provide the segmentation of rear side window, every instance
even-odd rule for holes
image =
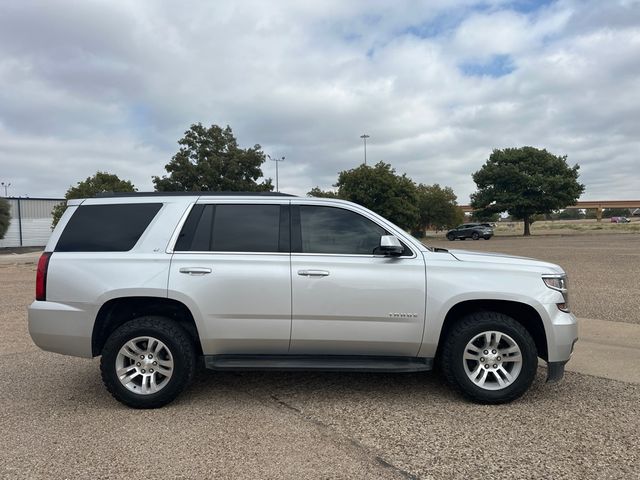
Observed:
[[[138,203],[134,204],[84,205],[79,206],[67,224],[56,246],[54,251],[67,252],[103,252],[128,251],[132,249],[162,206],[162,203]]]
[[[262,205],[234,204],[202,205],[198,204],[193,207],[183,227],[175,247],[175,252],[184,251],[248,252],[289,252],[289,211],[288,206],[267,204]]]

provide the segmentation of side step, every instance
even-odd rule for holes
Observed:
[[[433,358],[403,357],[379,356],[350,356],[316,355],[206,355],[204,359],[206,368],[214,370],[270,370],[289,371],[304,370],[327,371],[360,372],[412,372],[433,370]]]

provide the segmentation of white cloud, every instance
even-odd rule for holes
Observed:
[[[191,122],[230,124],[243,146],[260,143],[269,154],[287,157],[280,170],[280,189],[302,195],[313,186],[330,187],[339,172],[362,162],[361,132],[369,132],[368,161],[384,160],[418,181],[452,186],[463,203],[474,189],[470,174],[481,166],[493,148],[532,144],[569,157],[569,163],[580,163],[586,198],[622,198],[640,195],[632,178],[637,173],[640,123],[640,3],[554,1],[531,11],[506,2],[439,1],[409,2],[290,2],[245,1],[160,3],[151,1],[21,2],[0,5],[0,180],[12,182],[12,193],[59,197],[72,184],[102,169],[132,180],[140,189],[152,189],[151,176],[164,174],[164,166],[177,149],[176,141]],[[490,62],[498,54],[507,59],[510,73],[500,76]],[[274,164],[263,165],[265,175],[274,176]],[[466,64],[476,64],[473,76],[463,73]]]

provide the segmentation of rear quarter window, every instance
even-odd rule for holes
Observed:
[[[162,203],[137,203],[133,204],[83,205],[79,206],[67,224],[56,246],[54,251],[65,252],[103,252],[128,251],[132,249],[158,212],[162,206]]]

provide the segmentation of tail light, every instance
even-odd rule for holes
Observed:
[[[38,262],[36,280],[36,300],[41,301],[46,301],[46,293],[47,273],[49,262],[51,256],[51,252],[44,252],[40,257]]]

